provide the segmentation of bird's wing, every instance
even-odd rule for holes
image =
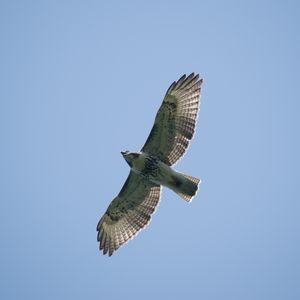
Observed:
[[[122,245],[132,238],[144,227],[149,223],[151,216],[154,212],[160,198],[160,186],[144,179],[139,175],[131,171],[127,179],[118,196],[112,201],[107,210],[98,223],[97,228],[98,233],[97,238],[100,243],[100,250],[103,250],[103,255],[108,252],[109,256]]]
[[[156,116],[154,124],[149,136],[145,144],[142,149],[142,151],[156,156],[168,165],[172,165],[180,159],[185,152],[194,133],[199,105],[201,87],[203,80],[199,79],[199,75],[192,73],[187,78],[184,74],[177,82],[173,82],[167,91],[162,104]]]

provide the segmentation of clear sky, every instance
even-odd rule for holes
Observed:
[[[300,11],[298,1],[8,1],[2,0],[0,4],[0,132],[1,136],[0,185],[0,298],[4,300],[15,299],[206,299],[300,299],[300,254],[299,129]],[[123,150],[139,150],[149,134],[156,112],[169,85],[183,74],[195,71],[205,79],[196,135],[186,156],[176,165],[176,169],[202,179],[201,189],[191,205],[180,199],[175,193],[164,189],[161,203],[149,226],[110,258],[99,253],[96,238],[96,224],[112,199],[117,195],[129,172],[128,166],[119,152]]]

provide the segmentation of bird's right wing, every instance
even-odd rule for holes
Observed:
[[[112,201],[107,210],[98,223],[97,228],[98,233],[97,238],[100,243],[100,250],[103,250],[103,254],[109,253],[109,256],[122,245],[137,234],[142,228],[149,223],[151,216],[159,202],[160,196],[160,186],[143,179],[142,177],[131,171],[125,183],[118,196]]]

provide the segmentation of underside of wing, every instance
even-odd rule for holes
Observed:
[[[143,179],[141,176],[131,171],[122,189],[117,197],[110,204],[106,212],[100,220],[97,226],[98,233],[97,238],[100,243],[100,250],[103,250],[103,255],[108,252],[109,256],[122,245],[132,238],[143,228],[148,224],[155,209],[159,202],[160,196],[160,186]]]
[[[199,76],[192,73],[187,78],[185,74],[176,82],[171,85],[167,91],[162,104],[156,116],[154,124],[149,136],[141,151],[146,152],[156,156],[169,165],[172,165],[178,161],[184,154],[195,131],[196,121],[199,107],[201,86],[203,81]]]

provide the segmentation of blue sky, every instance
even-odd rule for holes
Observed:
[[[299,75],[300,63],[299,22],[300,18],[298,1],[49,1],[0,1],[0,83],[1,184],[0,195],[0,266],[0,299],[11,299],[162,299],[300,299],[300,254],[299,129]],[[186,156],[175,169],[202,179],[201,190],[190,205],[164,188],[161,203],[149,226],[110,258],[99,253],[96,238],[96,224],[110,202],[121,188],[129,170],[120,153],[123,149],[139,150],[147,137],[164,94],[171,82],[192,71],[199,72],[204,79],[201,108],[196,135]]]

